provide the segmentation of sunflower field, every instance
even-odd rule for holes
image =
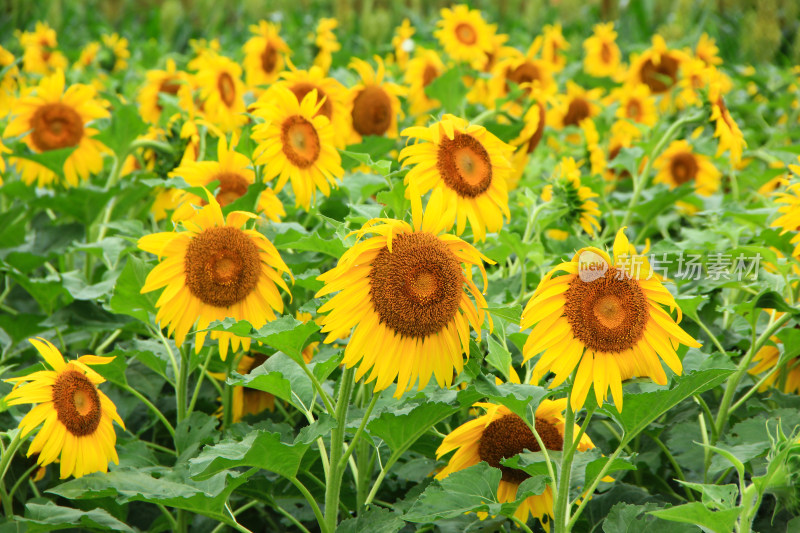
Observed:
[[[508,0],[459,3],[414,0],[186,0],[1,2],[0,19],[0,533],[60,530],[178,532],[405,533],[418,532],[800,532],[800,5],[796,1]]]

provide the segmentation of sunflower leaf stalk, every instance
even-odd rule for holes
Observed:
[[[564,533],[570,530],[569,524],[571,507],[569,495],[571,472],[572,464],[575,452],[577,449],[579,441],[574,441],[574,429],[575,413],[573,410],[568,395],[565,413],[564,442],[567,446],[562,455],[561,460],[560,475],[557,484],[557,495],[554,504],[554,533]]]
[[[325,507],[324,524],[320,524],[323,531],[333,532],[336,528],[338,521],[339,500],[342,480],[346,464],[344,456],[344,435],[346,427],[346,421],[354,380],[355,368],[345,368],[342,374],[335,412],[335,419],[337,423],[331,434],[329,475],[326,481]]]
[[[2,505],[5,516],[13,516],[13,509],[12,502],[9,495],[5,490],[4,477],[10,465],[11,460],[22,443],[22,439],[20,437],[21,431],[18,429],[13,432],[14,434],[7,448],[2,451],[2,457],[0,457],[0,492],[0,496],[2,499]]]

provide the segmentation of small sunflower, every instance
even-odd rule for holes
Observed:
[[[272,83],[277,79],[283,69],[284,63],[284,56],[289,52],[289,48],[285,42],[280,36],[280,26],[261,20],[258,25],[250,25],[250,30],[254,35],[243,46],[245,57],[243,63],[247,86],[251,88]]]
[[[522,118],[523,128],[517,138],[511,141],[511,145],[516,147],[512,158],[513,170],[509,177],[509,191],[516,188],[527,166],[530,156],[542,140],[546,122],[547,110],[546,103],[549,99],[537,92],[533,99],[534,103],[528,109]]]
[[[440,480],[454,473],[484,461],[493,467],[501,469],[502,477],[497,491],[498,499],[502,503],[515,501],[519,485],[531,476],[524,471],[502,465],[501,460],[511,458],[524,451],[539,452],[541,448],[532,431],[525,421],[506,407],[491,403],[480,402],[473,405],[485,410],[485,414],[460,426],[448,434],[436,451],[436,457],[440,458],[450,452],[456,450],[449,460],[448,465],[435,476]],[[568,402],[565,398],[557,400],[542,400],[534,413],[536,431],[548,451],[563,451],[565,422],[563,414]],[[524,523],[531,516],[537,519],[545,529],[549,531],[549,523],[553,516],[553,488],[548,485],[543,493],[525,498],[513,515]],[[578,447],[578,451],[586,451],[595,447],[588,435],[583,434]],[[577,434],[580,428],[576,423],[573,434]]]
[[[357,232],[359,241],[343,254],[335,268],[317,277],[326,284],[315,296],[320,297],[339,291],[317,311],[328,314],[317,319],[327,337],[323,341],[329,343],[346,336],[355,328],[345,349],[343,363],[349,368],[359,364],[355,377],[359,379],[371,370],[367,382],[376,380],[375,391],[383,390],[396,380],[397,386],[395,396],[399,397],[419,380],[418,390],[424,389],[433,374],[440,387],[450,387],[454,373],[459,374],[469,353],[470,326],[479,334],[485,318],[486,301],[472,280],[472,267],[477,266],[483,277],[484,291],[487,285],[483,261],[492,262],[473,247],[456,236],[441,233],[449,227],[452,216],[442,193],[433,192],[423,215],[420,197],[412,197],[412,224],[394,219],[372,219]]]
[[[109,52],[110,58],[107,64],[101,63],[101,67],[108,71],[116,72],[120,72],[127,69],[130,56],[130,52],[128,48],[128,39],[121,37],[116,33],[101,36],[102,42]]]
[[[379,56],[375,56],[377,70],[372,69],[369,63],[358,58],[352,58],[350,68],[356,70],[360,77],[360,83],[350,89],[349,94],[349,106],[351,117],[351,144],[359,143],[364,135],[377,135],[392,138],[397,137],[397,130],[398,118],[404,118],[398,96],[403,95],[404,91],[400,86],[384,80],[385,72],[384,64]]]
[[[646,85],[642,84],[633,85],[625,85],[612,91],[606,101],[608,104],[615,103],[619,104],[615,116],[621,119],[628,119],[634,122],[648,126],[652,126],[658,121],[658,114],[655,99]]]
[[[91,121],[109,116],[108,111],[95,99],[96,91],[92,86],[76,84],[65,89],[64,72],[59,70],[55,74],[42,78],[38,86],[16,100],[13,106],[14,117],[8,124],[3,134],[6,138],[24,135],[22,139],[32,151],[39,153],[70,147],[76,148],[64,162],[63,170],[65,183],[70,186],[77,186],[80,180],[100,172],[103,167],[102,153],[108,150],[101,142],[94,139],[98,131],[87,126]],[[12,158],[21,173],[22,180],[29,185],[36,181],[39,186],[48,185],[59,179],[55,173],[38,163],[23,158]]]
[[[282,86],[276,86],[273,99],[255,111],[254,115],[267,119],[266,123],[255,125],[252,136],[258,143],[254,156],[256,164],[264,165],[264,179],[269,180],[278,177],[274,192],[280,192],[290,179],[295,197],[295,204],[308,210],[315,199],[318,190],[325,196],[329,196],[331,186],[337,187],[336,179],[342,177],[341,157],[334,145],[334,132],[326,116],[319,112],[325,102],[318,101],[316,89],[305,95],[299,104],[295,93]]]
[[[420,116],[440,106],[440,101],[428,97],[424,88],[445,72],[445,67],[438,53],[433,50],[419,49],[414,58],[409,60],[405,69],[404,79],[408,89],[409,110],[412,116]]]
[[[509,93],[511,88],[509,82],[517,84],[527,98],[531,95],[533,90],[550,94],[556,92],[556,85],[552,76],[552,65],[544,60],[535,58],[541,45],[541,39],[536,39],[526,54],[515,50],[506,54],[504,58],[497,61],[496,65],[492,71],[492,76],[488,82],[491,101],[486,103],[488,107],[495,108],[495,100],[505,98]],[[521,107],[518,102],[510,102],[506,104],[509,112],[516,115],[520,113]]]
[[[323,74],[327,74],[332,63],[332,54],[342,48],[334,32],[338,25],[338,21],[334,18],[321,18],[318,23],[316,30],[316,34],[312,34],[311,38],[315,44],[316,52],[313,65],[318,67],[322,70]]]
[[[781,216],[771,223],[771,227],[778,227],[782,228],[781,235],[791,231],[799,232],[791,239],[791,243],[796,245],[791,255],[800,258],[800,183],[795,183],[787,187],[785,191],[775,193],[776,198],[775,204],[783,204],[777,209]]]
[[[66,58],[57,48],[57,38],[56,31],[45,22],[37,22],[33,32],[22,32],[19,36],[20,43],[24,49],[23,60],[23,71],[30,73],[48,75],[56,71],[67,69],[68,63]]]
[[[101,49],[100,43],[96,41],[93,41],[86,44],[82,50],[78,59],[74,66],[78,70],[90,67],[95,61]]]
[[[567,81],[567,94],[560,94],[555,97],[557,102],[551,111],[552,117],[552,121],[548,116],[548,122],[558,129],[562,129],[568,126],[579,126],[582,121],[588,118],[592,118],[601,112],[598,103],[604,91],[600,88],[586,90],[581,87],[572,81]]]
[[[700,37],[695,48],[695,56],[703,61],[706,65],[715,66],[722,64],[723,60],[718,56],[719,50],[715,43],[715,39],[709,37],[707,33],[704,32]]]
[[[174,336],[177,345],[182,345],[190,329],[196,322],[195,351],[201,351],[208,331],[204,331],[212,321],[229,317],[239,320],[246,320],[257,329],[276,318],[274,311],[283,312],[283,302],[277,287],[289,292],[281,273],[292,275],[273,244],[255,229],[242,229],[245,223],[256,216],[248,212],[232,211],[224,220],[218,201],[209,193],[208,203],[191,218],[180,223],[187,231],[163,232],[144,236],[138,240],[138,247],[163,259],[148,275],[140,292],[145,293],[165,288],[156,303],[157,308],[156,323],[168,327],[168,334]],[[245,351],[250,348],[250,339],[226,332],[212,331],[210,337],[219,340],[220,357],[226,359],[229,342],[235,352],[241,345]]]
[[[170,173],[171,177],[180,176],[191,186],[205,188],[214,181],[219,181],[216,199],[220,206],[224,207],[246,194],[250,185],[255,183],[255,174],[252,163],[248,157],[235,151],[236,138],[231,139],[230,147],[222,136],[218,141],[216,161],[187,161]],[[260,193],[255,210],[274,222],[278,222],[286,214],[280,200],[272,189],[267,188]],[[181,191],[175,199],[177,205],[171,219],[176,222],[189,219],[195,214],[195,206],[207,205],[205,200],[186,191]]]
[[[404,18],[400,26],[395,29],[395,33],[392,39],[391,44],[394,51],[394,59],[399,69],[405,71],[410,57],[410,53],[414,51],[414,43],[412,38],[416,30],[411,24],[409,18]]]
[[[740,163],[743,149],[747,144],[739,127],[731,115],[724,101],[721,88],[722,81],[720,76],[715,76],[709,85],[709,91],[708,96],[712,109],[711,120],[716,123],[714,136],[719,138],[717,158],[728,149],[731,163],[735,165]]]
[[[246,88],[241,80],[242,69],[240,65],[226,57],[210,52],[206,52],[190,63],[190,68],[197,70],[196,79],[197,85],[200,89],[200,98],[203,102],[202,109],[206,118],[225,133],[234,131],[247,122],[246,112],[243,96]]]
[[[486,23],[479,10],[469,9],[467,5],[460,4],[451,8],[442,8],[440,12],[442,18],[437,23],[437,30],[434,31],[434,35],[439,41],[444,50],[453,60],[468,63],[474,68],[479,69],[484,65],[487,59],[487,54],[492,51],[492,37],[495,32],[494,27]]]
[[[455,207],[446,223],[457,221],[456,234],[463,234],[468,219],[475,239],[481,241],[485,239],[486,231],[499,232],[503,225],[503,217],[509,218],[507,180],[512,170],[511,161],[513,147],[500,140],[481,126],[471,125],[464,119],[447,114],[441,120],[427,127],[412,127],[404,130],[403,135],[423,141],[404,148],[398,156],[404,166],[414,165],[404,178],[408,186],[405,194],[409,197],[423,195],[430,190],[441,190],[444,194],[446,205]]]
[[[85,355],[73,361],[65,362],[59,350],[44,338],[28,339],[38,351],[52,370],[41,370],[25,376],[5,379],[14,384],[14,389],[5,397],[7,405],[36,404],[19,423],[20,437],[24,438],[43,423],[28,449],[27,456],[38,454],[37,463],[44,466],[60,459],[60,478],[65,479],[71,475],[77,478],[95,472],[107,472],[109,461],[119,464],[118,456],[115,448],[116,436],[112,421],[125,428],[113,402],[96,386],[106,380],[87,365],[109,364],[114,358]]]
[[[635,140],[641,137],[641,132],[632,122],[622,119],[616,121],[611,128],[611,136],[608,145],[608,151],[607,160],[609,163],[617,157],[623,148],[630,148]],[[604,175],[606,181],[614,182],[620,179],[630,179],[630,174],[628,170],[619,170],[607,165]]]
[[[653,94],[662,95],[668,93],[679,80],[681,66],[689,57],[681,51],[668,48],[664,39],[659,35],[654,35],[652,39],[652,47],[641,54],[632,56],[628,83],[637,84],[645,84]],[[664,98],[665,106],[669,104],[669,99]]]
[[[562,34],[562,27],[560,23],[552,25],[544,25],[543,30],[542,57],[550,66],[553,72],[560,72],[566,64],[566,58],[561,52],[568,50],[571,47]]]
[[[670,145],[654,162],[654,166],[657,172],[653,182],[667,184],[671,189],[692,181],[698,195],[709,196],[718,190],[720,185],[721,174],[707,157],[694,153],[688,142],[684,140],[673,141]]]
[[[778,345],[782,344],[778,337],[772,336],[770,340],[776,345],[764,345],[755,355],[752,362],[757,363],[747,371],[754,376],[766,372],[770,373],[762,385],[759,389],[761,393],[772,387],[778,387],[788,394],[800,394],[800,358],[796,357],[791,358],[781,367],[777,366],[781,355],[781,351]]]
[[[700,91],[708,87],[711,80],[715,75],[716,69],[698,58],[691,58],[684,62],[681,68],[682,78],[678,81],[678,86],[680,90],[676,96],[676,103],[680,109],[689,106],[702,106],[702,100]]]
[[[582,130],[586,141],[586,148],[589,154],[591,174],[602,176],[605,171],[607,163],[604,151],[600,145],[600,135],[593,120],[589,119],[585,119],[579,124]]]
[[[585,53],[583,61],[584,71],[588,74],[595,77],[612,77],[616,75],[620,67],[621,61],[621,51],[616,43],[617,33],[614,29],[614,22],[595,24],[593,30],[593,35],[584,41],[583,46]]]
[[[172,58],[166,60],[166,70],[155,69],[147,71],[145,84],[141,89],[137,97],[141,118],[152,124],[158,123],[163,109],[160,99],[161,94],[176,96],[182,89],[191,93],[192,88],[192,77],[189,73],[177,70],[175,62]]]
[[[562,159],[562,160],[555,170],[552,183],[546,186],[542,198],[549,202],[553,196],[566,206],[567,212],[561,220],[560,225],[569,227],[576,223],[580,225],[587,234],[593,236],[600,227],[597,217],[601,215],[596,202],[591,199],[599,196],[588,187],[581,184],[581,171],[572,157]]]
[[[0,73],[3,73],[0,79],[0,118],[5,117],[9,112],[19,84],[19,69],[15,64],[15,58],[13,54],[0,45]]]
[[[682,373],[682,364],[675,351],[679,343],[698,348],[699,343],[684,331],[662,307],[678,308],[678,322],[682,313],[671,294],[651,271],[646,258],[637,255],[621,228],[613,243],[613,259],[605,251],[592,247],[580,249],[571,260],[553,268],[543,278],[523,311],[520,329],[533,327],[523,348],[523,356],[525,361],[542,352],[533,371],[536,379],[551,371],[556,373],[550,387],[559,386],[577,368],[570,401],[574,411],[581,409],[592,383],[598,405],[602,405],[610,388],[617,409],[622,410],[623,401],[621,381],[636,376],[648,376],[661,386],[668,382],[658,356],[677,374]],[[634,255],[640,268],[633,268]],[[566,275],[554,276],[564,271]]]

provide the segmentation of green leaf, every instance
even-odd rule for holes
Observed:
[[[372,157],[367,153],[361,153],[344,150],[340,150],[341,154],[346,156],[367,166],[372,170],[382,176],[387,176],[391,171],[391,161],[387,160],[383,160],[373,161]]]
[[[73,529],[77,527],[86,528],[106,529],[114,531],[124,531],[133,533],[133,529],[115,518],[107,511],[101,508],[97,508],[87,511],[60,506],[52,502],[48,502],[44,504],[29,502],[26,506],[26,517],[16,516],[12,518],[18,523],[27,525],[26,531],[30,533],[41,531],[51,531],[63,529]]]
[[[217,428],[219,420],[211,415],[197,411],[193,411],[190,416],[182,420],[175,428],[175,436],[174,440],[177,452],[180,454],[177,462],[182,463],[194,456],[202,446],[212,443],[218,435]]]
[[[114,111],[109,126],[101,129],[100,134],[95,138],[107,146],[120,158],[119,165],[123,163],[122,159],[127,155],[130,144],[147,130],[147,126],[140,117],[138,106],[134,103],[123,104],[114,94],[104,92],[104,97],[111,99]]]
[[[658,520],[645,514],[661,507],[653,502],[642,505],[636,505],[620,502],[613,505],[607,515],[602,525],[604,533],[695,533],[700,529],[695,526],[676,524]]]
[[[387,509],[379,508],[374,508],[360,514],[356,517],[342,521],[336,528],[336,533],[361,533],[367,531],[371,533],[395,533],[404,527],[405,523],[401,517],[394,512]]]
[[[796,315],[800,314],[800,310],[794,308],[788,305],[784,297],[775,291],[769,290],[761,293],[753,304],[755,308],[759,308],[774,309],[780,312]]]
[[[290,403],[300,410],[309,410],[313,401],[314,393],[311,381],[295,361],[284,353],[279,352],[272,355],[260,366],[254,369],[246,375],[242,376],[236,373],[226,381],[230,385],[244,386],[270,393]]]
[[[719,511],[714,511],[710,510],[703,504],[699,502],[692,502],[686,504],[649,512],[652,515],[662,519],[675,522],[699,525],[716,533],[729,533],[734,530],[737,519],[742,510],[741,507]]]
[[[488,354],[484,360],[508,379],[509,371],[511,364],[511,355],[505,345],[497,342],[493,336],[488,336]]]
[[[468,90],[465,86],[462,80],[462,70],[458,67],[453,67],[448,70],[435,79],[428,85],[424,89],[428,98],[438,100],[441,104],[444,111],[455,114],[460,115]]]
[[[116,281],[113,294],[109,302],[110,309],[115,313],[131,316],[145,323],[149,323],[149,314],[155,314],[155,307],[156,297],[153,293],[141,294],[141,289],[144,285],[145,281],[150,269],[143,261],[134,256],[128,256],[125,266]]]
[[[274,238],[273,243],[278,250],[300,250],[317,252],[332,256],[332,257],[339,259],[346,249],[343,243],[338,238],[323,238],[319,233],[307,234],[305,235],[293,229],[290,229],[284,233],[279,234]]]
[[[497,385],[481,374],[474,381],[475,390],[491,400],[505,406],[530,424],[535,418],[534,414],[540,402],[553,392],[544,388],[527,384],[505,383]]]
[[[702,502],[707,508],[720,510],[731,509],[735,507],[739,491],[738,487],[734,484],[718,485],[696,483],[675,479],[680,483],[696,490],[702,494]]]
[[[518,304],[513,306],[493,307],[487,307],[486,310],[495,317],[498,317],[512,324],[519,324],[521,320],[522,306]]]
[[[609,457],[601,457],[588,463],[585,468],[585,475],[582,487],[589,487],[597,477],[602,469],[609,460]],[[611,475],[613,472],[625,470],[635,470],[638,468],[628,459],[617,457],[611,464],[605,475]]]
[[[394,218],[402,219],[406,214],[407,210],[406,205],[407,201],[405,197],[405,186],[402,180],[398,179],[394,179],[390,190],[379,192],[376,196],[376,200],[380,203],[391,209]]]
[[[215,321],[209,326],[208,331],[226,331],[239,336],[249,337],[254,340],[260,341],[288,355],[294,360],[299,363],[302,358],[302,351],[309,337],[320,328],[314,321],[304,323],[288,315],[284,315],[266,324],[258,330],[254,330],[249,322],[243,320],[238,322],[231,318],[227,318],[222,321]]]
[[[12,146],[12,153],[6,157],[16,157],[32,161],[41,165],[55,173],[62,180],[64,176],[63,169],[65,162],[76,149],[76,147],[69,147],[58,149],[50,150],[39,153],[31,151],[26,144],[19,142]]]
[[[198,457],[194,458],[189,461],[193,479],[200,480],[208,479],[225,470],[240,467],[253,467],[277,473],[288,478],[295,476],[299,469],[302,458],[309,446],[305,443],[288,444],[281,442],[279,433],[273,433],[257,430],[249,433],[241,440],[226,439],[213,446],[206,446]]]

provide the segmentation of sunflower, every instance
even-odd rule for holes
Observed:
[[[432,189],[443,191],[446,205],[454,207],[447,223],[457,222],[457,234],[462,234],[468,219],[475,239],[481,241],[485,239],[487,232],[499,232],[503,225],[503,216],[509,219],[507,180],[512,170],[511,161],[513,147],[500,140],[481,126],[471,125],[463,119],[446,113],[441,120],[427,127],[411,127],[404,130],[403,135],[423,141],[404,148],[398,156],[404,166],[414,165],[405,177],[407,198],[422,195]]]
[[[345,336],[355,328],[345,349],[343,363],[349,368],[359,363],[355,378],[359,379],[371,370],[367,382],[376,380],[375,391],[383,390],[396,380],[397,386],[395,396],[399,397],[419,380],[418,390],[424,389],[433,374],[440,387],[450,387],[454,372],[461,373],[464,363],[463,357],[469,355],[470,325],[479,334],[485,318],[486,301],[472,280],[472,267],[477,266],[483,277],[484,291],[487,285],[483,261],[492,262],[469,244],[454,236],[440,233],[450,226],[452,206],[440,191],[434,191],[423,214],[419,196],[412,197],[413,225],[403,221],[383,218],[370,220],[357,232],[358,242],[343,254],[336,267],[317,277],[326,284],[315,296],[319,297],[340,291],[317,311],[328,315],[318,318],[327,344]],[[367,233],[374,236],[362,240]]]
[[[37,22],[33,32],[22,32],[19,36],[20,43],[24,49],[23,60],[23,70],[30,73],[46,75],[53,73],[54,71],[67,69],[68,64],[67,59],[57,48],[57,34],[46,22]]]
[[[128,39],[119,36],[116,32],[109,35],[104,35],[100,38],[110,54],[110,59],[107,64],[101,63],[101,67],[108,71],[119,72],[127,69],[130,56],[130,52],[128,48]]]
[[[196,79],[197,85],[200,89],[200,98],[203,103],[201,107],[206,118],[225,133],[235,130],[247,122],[246,111],[243,98],[245,87],[241,79],[242,70],[240,65],[226,57],[210,52],[206,52],[189,64],[190,68],[197,70]]]
[[[534,103],[528,109],[522,118],[523,127],[518,137],[510,142],[516,148],[512,160],[513,170],[509,177],[508,189],[512,190],[516,188],[526,168],[531,155],[542,139],[546,122],[547,109],[546,107],[547,97],[535,91]]]
[[[86,126],[93,120],[109,116],[108,111],[95,99],[96,91],[92,86],[76,84],[65,89],[64,72],[59,70],[55,74],[43,78],[33,92],[18,98],[13,105],[14,118],[8,124],[3,134],[6,138],[24,135],[23,140],[33,152],[39,153],[71,147],[75,149],[64,162],[63,170],[65,183],[70,186],[77,186],[80,179],[85,179],[91,174],[99,173],[103,167],[102,153],[108,150],[103,144],[93,138],[99,131]],[[40,187],[59,180],[55,173],[38,163],[23,158],[13,158],[24,182],[31,185],[35,180]]]
[[[789,185],[789,179],[785,176],[778,176],[768,180],[762,185],[757,190],[760,195],[765,196],[770,196],[781,188]],[[780,164],[783,165],[782,161]]]
[[[552,119],[548,118],[548,122],[558,129],[562,129],[568,126],[579,126],[582,121],[588,118],[592,118],[601,112],[598,104],[603,92],[602,88],[598,88],[586,90],[571,81],[567,81],[567,93],[556,95],[556,104],[551,111]]]
[[[238,142],[234,135],[229,146],[223,136],[218,141],[216,161],[187,161],[170,173],[171,177],[181,176],[190,186],[204,188],[215,181],[219,182],[216,199],[220,206],[224,207],[245,195],[249,187],[256,181],[252,163],[248,157],[235,151],[233,146]],[[272,189],[267,188],[260,193],[256,206],[256,212],[261,213],[274,222],[278,222],[286,214],[280,200]],[[171,219],[176,222],[191,218],[195,212],[194,206],[201,206],[206,204],[205,200],[186,191],[181,191],[175,199],[177,205]]]
[[[786,361],[784,365],[780,367],[777,366],[780,358],[781,352],[778,345],[782,344],[780,339],[773,335],[770,340],[776,345],[764,345],[755,355],[752,362],[757,363],[747,371],[753,376],[769,371],[769,375],[759,389],[762,393],[770,387],[775,387],[777,383],[782,390],[789,395],[790,393],[800,394],[800,358],[793,357]]]
[[[318,23],[316,30],[316,34],[313,34],[309,37],[315,42],[316,54],[312,65],[319,67],[322,71],[326,75],[332,63],[332,54],[342,48],[334,32],[338,25],[338,21],[334,18],[321,18]]]
[[[96,41],[93,41],[86,44],[82,50],[78,59],[74,66],[78,70],[90,67],[96,59],[101,49],[100,43]]]
[[[621,51],[616,43],[617,33],[614,29],[614,22],[595,24],[593,30],[593,35],[583,42],[583,46],[585,53],[583,62],[584,70],[587,74],[596,77],[612,77],[617,74],[621,63]]]
[[[589,154],[591,173],[593,175],[603,175],[605,171],[607,163],[604,150],[600,147],[600,135],[593,120],[589,119],[585,119],[579,124],[582,130],[586,141],[586,148]]]
[[[669,49],[664,39],[659,35],[653,35],[652,40],[652,47],[639,55],[634,55],[631,60],[628,83],[637,84],[645,84],[653,94],[666,95],[679,80],[681,67],[690,57],[678,50]],[[663,98],[662,103],[663,108],[667,108],[670,102],[669,98]]]
[[[533,90],[549,94],[556,92],[556,86],[551,73],[552,65],[535,57],[541,45],[541,39],[536,39],[525,55],[516,50],[506,53],[504,58],[498,61],[492,71],[492,75],[488,82],[490,97],[490,101],[485,104],[491,108],[495,108],[495,101],[506,97],[511,89],[509,82],[516,84],[523,92],[526,97],[530,96]],[[518,115],[522,109],[519,102],[508,102],[505,107],[510,113]]]
[[[384,81],[385,69],[384,64],[379,56],[374,56],[378,68],[374,71],[369,64],[359,58],[352,58],[350,68],[356,70],[360,77],[360,83],[350,89],[349,94],[349,105],[351,120],[351,133],[350,144],[359,143],[364,135],[377,135],[392,138],[397,137],[397,122],[403,115],[398,97],[404,93],[404,89],[393,83]]]
[[[192,75],[183,71],[178,71],[174,60],[170,58],[166,62],[166,70],[155,69],[147,71],[145,84],[141,89],[137,97],[141,118],[153,125],[159,121],[163,109],[160,99],[162,94],[176,96],[182,90],[192,92]]]
[[[274,411],[275,407],[275,396],[270,393],[256,389],[240,386],[234,386],[232,393],[231,413],[233,423],[239,422],[244,417],[250,415],[256,415],[266,410]],[[247,375],[260,366],[267,360],[267,356],[263,354],[251,351],[251,355],[242,355],[237,365],[237,372],[241,375]]]
[[[12,153],[10,149],[8,149],[0,140],[0,186],[4,185],[3,184],[3,175],[6,170],[6,164],[2,154]]]
[[[521,329],[533,328],[523,348],[525,362],[543,351],[534,368],[535,379],[551,371],[556,373],[550,387],[558,386],[578,368],[569,400],[575,412],[582,407],[593,382],[597,405],[602,405],[610,388],[617,409],[622,410],[623,401],[621,381],[636,376],[646,376],[665,386],[667,379],[657,355],[677,374],[682,374],[682,364],[675,351],[679,343],[698,348],[699,343],[684,331],[662,307],[678,308],[678,321],[682,320],[681,312],[672,295],[652,272],[645,257],[638,256],[625,235],[623,226],[617,234],[613,246],[613,259],[605,251],[592,247],[580,249],[571,260],[553,268],[543,278],[523,311]],[[567,274],[554,277],[559,270]]]
[[[245,72],[247,86],[252,88],[273,83],[278,77],[284,66],[284,56],[291,50],[280,36],[280,26],[261,20],[258,25],[251,25],[250,30],[254,35],[243,46],[245,56],[243,64]]]
[[[718,74],[712,78],[709,87],[708,97],[712,108],[711,120],[716,122],[714,137],[718,137],[719,141],[717,153],[717,157],[727,150],[729,151],[730,160],[733,165],[740,163],[743,149],[747,145],[742,133],[734,119],[731,116],[722,96],[722,82],[721,78]]]
[[[571,48],[562,33],[562,27],[560,23],[552,25],[544,25],[543,31],[542,57],[550,66],[552,72],[560,72],[566,64],[566,57],[560,53]]]
[[[631,122],[627,120],[621,119],[612,124],[610,139],[608,145],[608,153],[607,160],[609,163],[617,157],[623,148],[630,148],[635,140],[641,137],[641,131]],[[620,179],[626,179],[630,178],[630,174],[628,170],[619,170],[607,165],[604,175],[605,180],[614,182]],[[640,162],[645,163],[646,157]]]
[[[560,225],[568,227],[578,223],[588,235],[594,236],[595,232],[600,229],[600,225],[596,217],[600,216],[598,204],[591,199],[599,196],[588,187],[581,184],[581,171],[572,157],[562,159],[555,171],[552,183],[546,186],[543,192],[543,199],[548,202],[554,196],[567,207],[567,212],[561,220]]]
[[[42,338],[28,339],[38,351],[52,370],[42,370],[20,377],[5,379],[14,384],[14,389],[5,398],[6,405],[36,404],[19,423],[20,438],[24,438],[43,423],[41,428],[28,448],[27,456],[38,454],[37,463],[43,466],[60,459],[60,478],[64,479],[71,475],[77,478],[93,472],[107,472],[109,460],[118,465],[118,456],[115,449],[116,437],[112,421],[125,428],[113,402],[96,386],[106,380],[87,365],[107,364],[115,358],[84,355],[73,361],[65,362],[62,355],[54,345]]]
[[[15,56],[0,45],[0,73],[2,73],[2,77],[0,77],[0,118],[5,117],[10,110],[10,105],[14,98],[17,90],[19,77],[19,70],[15,63]]]
[[[404,18],[400,26],[395,29],[395,33],[392,39],[391,44],[394,51],[394,59],[399,69],[405,71],[410,57],[410,53],[414,50],[414,43],[412,38],[416,30],[411,24],[408,18]]]
[[[425,92],[425,88],[445,71],[445,67],[438,53],[433,50],[419,49],[414,58],[409,60],[405,68],[404,79],[408,89],[409,110],[412,116],[420,116],[440,106],[440,101],[429,98]]]
[[[653,182],[668,184],[671,190],[685,183],[692,182],[698,195],[709,196],[718,190],[720,185],[721,174],[707,157],[700,154],[695,154],[687,141],[682,140],[672,142],[668,148],[654,161],[654,166],[657,172]]]
[[[700,37],[695,48],[695,56],[701,60],[707,65],[712,66],[716,66],[722,64],[723,60],[718,56],[719,50],[715,43],[715,39],[711,38],[704,32]]]
[[[484,461],[493,467],[501,469],[502,475],[497,492],[498,502],[514,502],[520,484],[531,476],[524,471],[502,465],[501,461],[515,456],[525,450],[536,452],[542,451],[532,431],[525,421],[506,407],[491,403],[478,402],[473,406],[485,409],[485,414],[460,426],[448,434],[436,451],[437,459],[456,449],[446,467],[435,476],[440,480],[454,473]],[[563,413],[567,406],[567,399],[542,400],[535,411],[535,428],[547,451],[563,451],[565,422]],[[525,523],[531,515],[538,520],[545,529],[549,531],[549,522],[553,516],[553,488],[549,484],[541,494],[527,497],[515,511],[514,516]],[[578,451],[585,451],[595,447],[588,435],[583,434],[578,445]],[[580,428],[576,423],[573,434],[577,434]]]
[[[619,88],[613,90],[606,100],[607,104],[617,103],[618,107],[615,114],[616,117],[622,119],[628,119],[634,122],[648,126],[652,126],[657,122],[658,118],[657,109],[655,99],[646,85],[642,84],[635,85],[625,85]]]
[[[276,318],[274,311],[283,312],[283,302],[276,285],[289,292],[281,273],[291,274],[273,244],[256,230],[242,228],[247,221],[257,217],[249,212],[233,211],[224,220],[219,202],[208,192],[208,204],[197,211],[196,215],[180,223],[187,231],[163,232],[144,236],[138,240],[138,248],[164,258],[148,275],[140,292],[145,293],[164,288],[157,302],[157,323],[168,327],[168,334],[174,336],[177,345],[182,345],[190,329],[196,322],[195,349],[198,353],[202,348],[207,334],[205,330],[211,322],[229,317],[239,320],[246,320],[257,329]],[[219,339],[220,356],[224,360],[227,355],[229,341],[234,351],[241,345],[245,351],[250,348],[250,339],[219,331],[211,331],[211,339]]]
[[[319,345],[319,342],[310,342],[302,351],[302,355],[304,360],[307,365],[312,361],[314,353]],[[310,313],[297,311],[295,315],[295,318],[305,324],[312,320],[312,316]]]
[[[777,209],[781,216],[771,223],[771,227],[778,227],[782,228],[781,235],[791,231],[800,231],[800,189],[800,183],[796,183],[788,186],[784,192],[779,192],[775,193],[776,198],[775,204],[784,204]],[[796,244],[792,256],[800,258],[800,232],[799,232],[791,239],[791,243]]]
[[[479,69],[484,66],[487,59],[487,54],[492,51],[492,37],[495,32],[494,27],[486,23],[479,10],[469,8],[465,5],[461,4],[451,8],[442,8],[440,12],[442,18],[437,23],[437,30],[434,31],[434,35],[439,41],[444,50],[453,60],[468,63],[474,68]]]
[[[678,83],[679,91],[676,97],[676,103],[679,108],[684,108],[688,106],[702,106],[702,102],[700,91],[708,87],[710,81],[715,75],[716,69],[697,58],[690,58],[684,62],[681,69],[682,77]]]

